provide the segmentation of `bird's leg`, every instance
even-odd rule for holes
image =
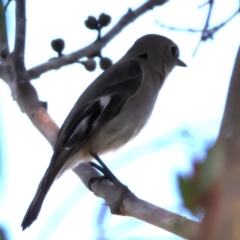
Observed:
[[[117,178],[105,164],[99,157],[96,153],[90,151],[90,153],[94,158],[100,165],[100,166],[92,161],[90,164],[91,165],[102,173],[103,173],[103,176],[99,177],[94,177],[89,180],[88,186],[90,190],[92,190],[90,186],[96,180],[106,180],[106,179],[111,181],[112,182],[116,184],[121,184],[119,180]]]
[[[107,179],[111,181],[114,185],[110,187],[115,187],[110,189],[109,191],[109,185],[106,191],[101,195],[98,194],[98,191],[94,192],[96,195],[101,197],[105,199],[106,203],[109,207],[111,209],[111,213],[119,214],[121,211],[122,202],[124,198],[124,195],[128,194],[132,194],[128,187],[121,183],[117,178],[104,163],[99,157],[96,153],[90,152],[90,153],[97,161],[100,165],[100,167],[98,164],[94,163],[90,163],[90,164],[104,174],[103,175],[102,177],[94,177],[89,180],[88,185],[89,189],[92,191],[91,187],[91,183],[92,183],[96,180],[100,180]]]
[[[104,169],[100,166],[94,162],[90,162],[89,164],[94,167],[94,168],[98,170],[102,173],[104,174]]]
[[[100,158],[96,153],[90,151],[90,153],[94,158],[100,165],[99,167],[97,164],[94,164],[98,166],[98,167],[95,167],[104,174],[107,178],[108,179],[114,183],[120,183],[120,182],[117,178],[106,165]]]

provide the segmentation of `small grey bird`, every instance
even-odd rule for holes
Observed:
[[[90,152],[100,154],[120,148],[139,133],[148,120],[155,104],[158,94],[166,78],[175,66],[180,66],[184,67],[187,65],[179,59],[179,50],[176,44],[169,39],[163,36],[153,34],[149,34],[138,39],[134,44],[120,60],[104,72],[94,81],[88,87],[79,98],[60,129],[52,158],[50,164],[43,177],[39,185],[36,193],[30,205],[22,222],[22,229],[29,227],[39,214],[42,204],[46,195],[54,181],[66,170],[75,168],[80,162],[93,160],[93,158]]]

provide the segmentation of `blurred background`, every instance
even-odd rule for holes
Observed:
[[[216,138],[219,129],[229,83],[236,54],[239,46],[240,34],[239,15],[233,19],[214,35],[213,39],[201,43],[194,57],[192,56],[198,44],[201,34],[171,30],[161,27],[158,22],[168,26],[184,28],[203,29],[209,6],[198,7],[206,2],[202,0],[171,0],[167,4],[153,9],[128,26],[102,50],[102,56],[111,58],[114,63],[124,55],[136,39],[146,34],[153,33],[167,36],[177,43],[180,49],[180,58],[189,66],[185,68],[175,68],[168,78],[160,94],[150,121],[138,137],[118,151],[101,157],[121,181],[125,184],[139,197],[161,207],[196,220],[183,206],[178,187],[177,176],[181,174],[190,174],[192,170],[192,162],[203,157]],[[75,174],[70,170],[55,182],[46,198],[37,221],[28,229],[22,232],[20,225],[27,208],[48,165],[52,154],[51,147],[42,135],[38,132],[12,99],[9,88],[4,82],[0,81],[0,229],[4,230],[5,237],[0,238],[10,240],[74,239],[93,240],[122,239],[126,240],[137,239],[171,239],[176,240],[180,238],[158,228],[136,219],[111,215],[103,200],[94,196],[92,192],[88,191]],[[88,45],[96,39],[97,31],[86,29],[84,22],[89,15],[97,17],[102,13],[110,14],[112,20],[109,26],[103,29],[103,35],[131,8],[135,9],[146,1],[136,0],[128,1],[92,0],[86,1],[70,0],[66,1],[52,0],[27,1],[26,67],[30,68],[47,61],[56,55],[51,46],[51,40],[62,37],[65,41],[64,55]],[[48,102],[48,111],[60,127],[68,113],[79,96],[84,90],[102,71],[99,67],[93,72],[89,72],[80,64],[73,64],[56,71],[51,71],[32,81],[39,94],[40,100]],[[216,26],[228,19],[239,7],[239,0],[223,1],[215,0],[210,27]],[[8,36],[11,50],[14,43],[15,19],[15,4],[13,0],[7,9],[8,25]]]

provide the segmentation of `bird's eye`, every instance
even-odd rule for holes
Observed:
[[[147,53],[143,53],[145,54],[142,54],[137,57],[142,58],[146,59],[147,57]]]
[[[174,56],[178,56],[179,52],[178,54],[178,47],[176,46],[172,46],[170,49],[171,51]]]

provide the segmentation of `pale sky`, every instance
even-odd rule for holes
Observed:
[[[183,207],[178,192],[176,173],[191,172],[191,161],[197,157],[203,157],[207,146],[213,141],[217,134],[225,102],[229,82],[240,39],[238,16],[214,35],[214,39],[201,44],[194,59],[192,55],[201,35],[165,30],[156,25],[156,20],[170,26],[201,29],[204,25],[208,6],[198,9],[204,1],[181,0],[183,1],[172,0],[161,7],[157,7],[141,17],[127,27],[103,49],[102,55],[110,58],[115,62],[128,50],[137,38],[149,33],[155,33],[169,37],[179,45],[181,59],[188,64],[188,68],[175,68],[168,78],[160,94],[150,121],[138,137],[117,152],[102,157],[117,177],[139,197],[154,204],[185,216],[192,217]],[[104,209],[103,200],[98,198],[88,191],[72,171],[68,172],[55,182],[45,200],[39,216],[30,228],[22,232],[20,226],[23,217],[51,158],[52,150],[49,144],[34,127],[13,101],[8,86],[0,80],[0,92],[1,134],[3,146],[3,185],[1,183],[0,224],[6,228],[10,239],[26,240],[45,239],[57,240],[61,239],[82,240],[97,239],[101,234],[107,239],[181,239],[165,231],[135,219],[110,215],[109,209]],[[56,38],[64,38],[66,47],[63,53],[68,54],[94,41],[97,33],[86,28],[84,22],[89,15],[98,16],[103,12],[111,15],[113,21],[103,32],[107,32],[130,7],[134,9],[144,2],[139,0],[127,1],[94,0],[90,1],[81,1],[73,0],[65,1],[53,0],[49,1],[45,0],[39,1],[27,1],[26,67],[30,68],[44,62],[57,55],[51,48],[50,41]],[[48,72],[32,82],[37,89],[41,101],[47,101],[50,114],[55,121],[60,126],[80,94],[102,71],[99,67],[93,72],[88,72],[79,63],[54,71]],[[215,3],[211,22],[213,26],[222,22],[232,15],[238,7],[239,0],[219,1]],[[14,39],[14,1],[8,8],[9,41],[12,48]],[[101,215],[104,219],[99,221]]]

